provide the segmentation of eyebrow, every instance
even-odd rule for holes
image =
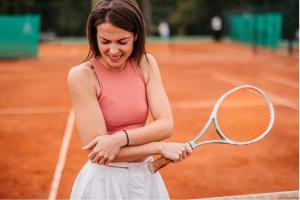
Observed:
[[[126,40],[124,39],[129,39],[129,37],[125,37],[117,40],[117,41]],[[105,38],[101,36],[98,36],[98,37],[107,41],[111,41],[110,40]]]

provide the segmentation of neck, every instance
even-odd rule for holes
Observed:
[[[125,63],[118,67],[113,67],[108,64],[104,59],[100,57],[100,58],[97,59],[103,66],[104,67],[108,70],[114,72],[119,72],[123,71],[127,64],[128,58]]]

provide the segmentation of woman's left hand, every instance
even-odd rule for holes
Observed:
[[[91,150],[91,151],[88,156],[88,159],[92,161],[94,163],[103,164],[107,164],[113,161],[120,151],[121,147],[126,145],[125,140],[126,142],[126,136],[123,132],[119,132],[111,135],[103,135],[99,136],[94,139],[84,147],[82,148],[85,150]]]

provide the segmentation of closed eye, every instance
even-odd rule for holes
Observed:
[[[117,39],[117,43],[119,43],[121,45],[126,45],[128,43],[129,39],[127,36],[126,38],[122,38],[118,40]],[[99,38],[101,43],[104,44],[108,44],[112,42],[112,41],[107,39],[100,36]]]
[[[111,42],[109,41],[101,41],[102,44],[109,44]]]
[[[124,45],[128,44],[127,43],[127,40],[126,42],[122,41],[119,41],[119,44]]]

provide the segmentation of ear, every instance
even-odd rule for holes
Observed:
[[[137,33],[134,37],[134,41],[136,41],[138,36],[137,37]]]

